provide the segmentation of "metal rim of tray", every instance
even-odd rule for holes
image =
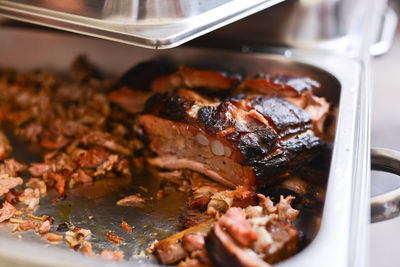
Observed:
[[[48,8],[40,1],[26,1],[4,0],[0,2],[0,14],[6,17],[36,24],[101,38],[148,48],[162,49],[175,47],[181,44],[228,24],[284,1],[285,0],[250,0],[244,1],[238,0],[222,1],[214,1],[216,4],[214,8],[201,12],[192,16],[173,18],[167,16],[165,20],[152,25],[146,24],[127,16],[116,20],[111,16],[105,19],[93,18],[89,16],[82,11],[72,14],[62,9],[58,10]],[[150,1],[141,1],[137,0],[137,5],[142,5],[151,4]],[[107,5],[124,3],[122,1],[115,0],[113,1],[108,1]],[[205,1],[193,1],[194,5]],[[86,1],[86,5],[90,7],[90,1]],[[159,12],[166,12],[160,8]],[[157,21],[157,16],[152,19]],[[98,12],[103,12],[103,8]]]

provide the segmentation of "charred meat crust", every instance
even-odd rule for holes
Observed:
[[[202,69],[197,69],[186,66],[181,65],[176,72],[168,75],[164,75],[157,78],[153,81],[151,85],[151,89],[156,92],[165,92],[170,91],[176,88],[181,87],[201,89],[205,89],[210,92],[226,91],[232,89],[238,85],[241,80],[239,76],[230,76],[225,73]]]
[[[193,97],[194,92],[189,96],[179,91],[175,93],[154,94],[147,102],[143,113],[153,115],[173,122],[186,124],[188,129],[194,129],[203,134],[209,140],[217,140],[233,153],[225,156],[244,166],[251,166],[259,184],[268,184],[276,182],[276,177],[296,169],[317,154],[321,143],[320,139],[314,135],[310,118],[306,112],[282,98],[265,96],[248,97],[237,101],[214,101],[208,100],[203,102],[202,97]],[[175,137],[177,142],[185,142],[179,132]],[[150,136],[154,130],[145,125],[145,130]],[[150,142],[155,141],[150,138]],[[172,124],[172,128],[176,127]],[[191,152],[200,153],[195,151]]]
[[[114,88],[121,88],[112,92],[109,97],[110,101],[120,106],[131,113],[138,113],[143,107],[144,102],[153,93],[170,93],[180,88],[186,88],[202,92],[209,96],[218,97],[223,100],[238,100],[244,97],[248,94],[270,96],[278,96],[287,100],[301,109],[304,109],[311,117],[315,132],[318,136],[322,136],[324,131],[324,121],[326,120],[330,107],[329,103],[323,98],[314,96],[312,91],[321,86],[318,82],[308,77],[295,76],[284,74],[260,74],[255,77],[251,77],[247,78],[242,81],[240,75],[229,75],[225,73],[202,69],[198,69],[186,66],[175,67],[171,64],[165,61],[150,61],[139,64],[128,71],[120,80]],[[283,124],[277,121],[277,127],[290,125]],[[290,116],[284,119],[290,119]]]
[[[165,60],[154,60],[152,61],[148,61],[140,63],[136,65],[123,74],[115,86],[118,87],[125,86],[135,90],[149,90],[153,81],[158,77],[170,74],[177,70],[171,63]]]
[[[294,77],[286,75],[278,74],[259,74],[258,76],[251,79],[247,79],[242,82],[239,87],[237,91],[250,90],[257,92],[270,95],[274,95],[284,97],[292,97],[297,96],[301,94],[306,91],[311,91],[315,88],[319,88],[320,84],[316,81],[308,77]]]

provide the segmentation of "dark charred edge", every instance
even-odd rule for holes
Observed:
[[[287,233],[292,238],[285,242],[283,248],[278,252],[280,253],[275,253],[271,254],[264,259],[270,264],[274,264],[290,257],[298,252],[298,233],[292,224],[279,221],[270,221],[267,225],[267,231],[271,233],[278,234],[279,231],[283,231]]]
[[[323,191],[325,187],[308,182],[302,178],[297,178],[301,181],[293,181],[290,183],[282,182],[284,183],[278,183],[272,186],[265,186],[257,189],[259,190],[256,191],[264,195],[269,195],[276,205],[278,203],[281,195],[285,197],[290,195],[295,197],[292,203],[293,208],[303,210],[303,207],[319,208],[323,207],[324,196],[318,195]]]
[[[193,105],[193,101],[191,101],[185,98],[177,96],[171,96],[171,94],[165,93],[162,94],[158,93],[149,98],[146,102],[144,109],[143,114],[151,114],[167,119],[174,121],[183,122],[187,121],[186,111],[189,107]]]
[[[320,87],[320,83],[315,80],[310,78],[311,77],[297,77],[281,74],[272,74],[259,73],[258,75],[253,78],[261,78],[265,79],[271,83],[277,85],[286,86],[294,89],[300,94],[304,92],[305,91],[313,91],[314,88],[318,88]]]
[[[242,81],[242,75],[238,73],[234,74],[212,68],[196,68],[188,66],[181,65],[176,73],[182,78],[184,83],[190,88],[198,90],[203,90],[212,94],[219,94],[218,90],[229,91],[237,87]],[[204,75],[206,72],[209,79],[216,78],[208,75],[216,75],[222,77],[225,81],[229,81],[230,85],[227,87],[213,87],[207,84],[207,79],[203,80],[206,82],[202,85],[193,85],[189,86],[185,81],[188,76],[201,72]],[[216,91],[213,89],[220,88]]]
[[[153,95],[146,103],[144,113],[152,114],[168,120],[188,123],[202,129],[208,134],[215,135],[224,130],[234,128],[234,132],[225,136],[226,140],[239,150],[242,158],[241,163],[246,166],[252,166],[256,177],[259,184],[272,184],[278,181],[282,175],[296,170],[317,155],[321,145],[321,140],[312,133],[311,126],[311,120],[306,112],[281,98],[275,97],[257,97],[249,101],[266,119],[277,121],[279,126],[277,132],[273,127],[257,122],[249,122],[245,125],[238,124],[233,117],[229,108],[230,102],[223,102],[217,106],[204,106],[198,112],[196,120],[187,116],[186,111],[195,103],[185,98],[168,93]]]
[[[320,219],[322,215],[323,208],[323,204],[318,203],[314,201],[315,202],[306,202],[292,205],[297,209],[301,209],[301,211],[293,223],[294,228],[297,230],[298,236],[298,252],[299,252],[310,244],[314,239],[317,234],[320,227]]]
[[[285,85],[291,87],[296,90],[301,94],[302,92],[307,90],[311,91],[315,88],[319,88],[320,84],[316,81],[308,77],[294,77],[278,74],[271,77],[271,81],[276,84]]]
[[[306,165],[304,171],[304,174],[308,173],[308,174],[313,181],[317,179],[313,179],[319,177],[321,177],[321,171],[324,177],[328,177],[329,172],[331,164],[331,162],[333,151],[334,144],[331,142],[329,143],[322,143],[321,146],[320,151],[320,155],[311,160],[307,167]],[[316,180],[321,181],[320,178]]]
[[[222,267],[227,266],[236,266],[240,267],[251,266],[270,266],[266,263],[262,265],[262,260],[257,257],[255,260],[253,255],[248,255],[247,251],[237,246],[232,239],[228,237],[229,240],[220,240],[224,238],[222,235],[226,235],[223,231],[221,227],[217,223],[212,229],[206,237],[205,240],[205,244],[208,256],[214,266],[218,266]],[[226,241],[230,244],[227,244],[223,241]],[[247,261],[249,262],[243,262],[243,260]]]
[[[79,81],[83,82],[90,78],[93,78],[104,79],[104,75],[93,65],[90,63],[86,56],[87,55],[80,55],[72,62],[71,67],[71,69],[73,77]]]
[[[316,156],[320,150],[321,145],[321,141],[318,137],[314,135],[309,131],[306,132],[292,135],[290,138],[285,139],[281,139],[280,142],[281,146],[285,149],[285,155],[294,167],[299,162],[304,162],[305,158],[311,160],[309,153]],[[293,171],[296,168],[292,167]]]
[[[307,246],[314,238],[318,232],[323,208],[323,200],[321,201],[313,192],[317,191],[317,186],[308,182],[306,183],[302,183],[298,186],[302,188],[299,190],[294,186],[288,187],[286,183],[280,183],[273,186],[258,188],[257,192],[267,195],[272,199],[275,205],[279,202],[281,196],[285,197],[289,195],[296,197],[291,204],[293,208],[301,211],[293,223],[294,228],[298,234],[298,244],[297,251],[299,252]]]
[[[155,78],[173,73],[177,70],[177,66],[166,60],[153,60],[140,63],[136,65],[124,73],[118,81],[113,88],[115,89],[124,86],[128,87],[134,90],[139,90],[150,91],[151,84]]]
[[[269,118],[269,122],[272,122],[281,136],[296,132],[298,128],[311,127],[311,119],[306,111],[294,105],[282,98],[278,97],[265,97],[259,96],[249,101],[250,106],[251,106],[267,118]]]
[[[220,101],[223,102],[229,102],[236,103],[241,100],[245,100],[247,96],[247,94],[241,93],[235,93],[237,94],[232,94],[226,95],[226,94],[220,98]]]
[[[207,133],[215,134],[230,127],[234,127],[236,123],[234,119],[230,115],[228,108],[228,102],[224,102],[216,107],[212,106],[206,106],[202,108],[198,111],[198,120],[204,127]]]
[[[205,241],[206,250],[208,251],[208,255],[210,259],[214,266],[218,266],[222,267],[227,266],[242,266],[242,265],[239,260],[235,257],[235,255],[230,254],[224,247],[223,243],[219,240],[215,233],[214,227],[210,233],[206,236]]]

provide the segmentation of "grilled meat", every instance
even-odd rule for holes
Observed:
[[[11,151],[11,149],[12,149],[8,140],[4,133],[1,130],[0,132],[0,161],[4,160],[6,157]]]
[[[240,84],[240,79],[236,76],[229,76],[222,73],[205,70],[196,69],[184,66],[180,66],[178,70],[172,74],[160,76],[152,82],[151,86],[152,92],[171,92],[175,89],[182,88],[187,88],[209,92],[219,93],[238,94],[242,93],[269,96],[276,96],[284,98],[293,104],[307,111],[312,119],[314,130],[318,135],[324,134],[324,123],[329,111],[330,107],[325,98],[313,95],[313,90],[321,86],[318,82],[308,77],[295,77],[282,74],[259,74],[255,77],[244,79]]]
[[[157,153],[157,157],[149,162],[161,168],[172,169],[190,169],[201,173],[227,186],[271,184],[279,180],[280,176],[297,168],[309,160],[318,151],[320,144],[320,139],[314,134],[310,117],[306,112],[282,98],[258,95],[254,96],[239,95],[230,97],[226,100],[214,101],[200,94],[185,89],[181,89],[174,93],[156,94],[148,100],[143,114],[139,116],[138,120],[147,134],[151,150]]]
[[[133,152],[133,143],[128,144],[127,140],[134,140],[131,133],[128,129],[131,120],[126,112],[121,112],[120,108],[112,107],[107,96],[111,83],[101,77],[102,75],[87,62],[84,57],[78,57],[73,64],[68,78],[45,71],[38,71],[26,73],[0,72],[0,107],[7,107],[7,112],[1,114],[0,119],[14,127],[14,132],[49,152],[44,157],[43,162],[34,163],[29,166],[29,172],[35,177],[40,177],[50,187],[55,187],[62,197],[66,187],[72,187],[78,183],[91,183],[95,178],[117,174],[130,175],[130,168],[128,158]],[[17,172],[21,167],[10,160],[6,160],[0,167],[0,173],[7,172]],[[3,136],[0,132],[0,160],[10,151]]]
[[[206,239],[206,247],[211,261],[217,266],[224,266],[228,263],[234,266],[269,266],[266,262],[271,264],[286,258],[293,254],[297,251],[297,243],[298,241],[297,232],[291,223],[296,218],[298,211],[291,208],[290,204],[293,197],[281,198],[279,203],[275,207],[270,199],[260,195],[262,199],[258,206],[250,206],[243,210],[239,208],[231,208],[218,221],[213,227]]]
[[[11,189],[23,183],[23,181],[21,177],[14,177],[10,176],[7,174],[0,174],[0,196],[1,196],[9,192],[10,190]]]
[[[283,260],[296,252],[298,240],[297,233],[292,224],[299,212],[291,207],[291,202],[294,198],[290,196],[285,198],[281,197],[279,203],[275,205],[269,198],[259,194],[259,202],[253,206],[249,206],[245,209],[237,207],[231,207],[217,220],[211,219],[176,234],[154,245],[154,251],[159,257],[163,264],[171,264],[182,260],[186,257],[185,261],[181,262],[179,266],[191,266],[195,263],[208,266],[224,266],[228,264],[234,266],[265,266]]]
[[[149,163],[165,187],[157,199],[168,193],[167,186],[191,194],[183,219],[183,225],[190,228],[154,245],[155,252],[164,264],[176,263],[186,258],[181,266],[208,266],[213,265],[264,266],[282,260],[297,251],[298,235],[292,224],[299,212],[291,208],[292,197],[282,198],[276,206],[270,199],[261,195],[257,198],[255,187],[264,186],[275,194],[280,194],[282,187],[301,197],[312,188],[299,179],[291,178],[279,186],[275,184],[310,161],[319,151],[329,104],[323,99],[313,95],[312,90],[321,85],[309,78],[278,75],[263,75],[241,81],[241,77],[183,66],[175,68],[166,63],[148,62],[139,65],[129,71],[113,85],[80,56],[73,64],[69,79],[50,73],[40,71],[23,74],[0,72],[0,119],[13,125],[17,134],[47,150],[42,162],[30,164],[28,169],[32,177],[21,192],[13,188],[23,182],[18,176],[27,168],[13,159],[5,160],[11,149],[5,136],[0,131],[0,175],[3,183],[1,188],[6,200],[15,203],[24,203],[31,212],[39,205],[40,196],[46,193],[48,188],[55,187],[62,199],[67,188],[79,183],[91,183],[100,176],[130,175],[130,162],[137,166]],[[147,204],[138,194],[117,201],[119,205],[140,206]],[[122,251],[103,251],[100,255],[106,258],[123,259]],[[5,220],[17,211],[9,204],[0,211]],[[80,245],[72,231],[65,239],[76,250]],[[94,255],[90,243],[84,241],[81,251],[89,255]],[[42,233],[48,232],[51,223],[45,220],[38,229]],[[26,230],[36,226],[30,220],[17,229]],[[108,238],[118,244],[123,239],[109,234]],[[204,175],[215,181],[209,181]]]

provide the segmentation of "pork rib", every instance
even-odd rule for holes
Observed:
[[[221,183],[232,187],[238,185],[267,185],[276,182],[286,173],[294,170],[312,158],[320,146],[320,139],[314,135],[310,116],[302,109],[279,97],[258,95],[246,95],[232,96],[223,100],[215,101],[195,92],[184,89],[180,89],[173,93],[156,94],[147,101],[143,114],[139,116],[139,121],[148,137],[150,148],[158,157],[149,160],[152,164],[162,168],[171,169],[190,169],[201,173]]]

